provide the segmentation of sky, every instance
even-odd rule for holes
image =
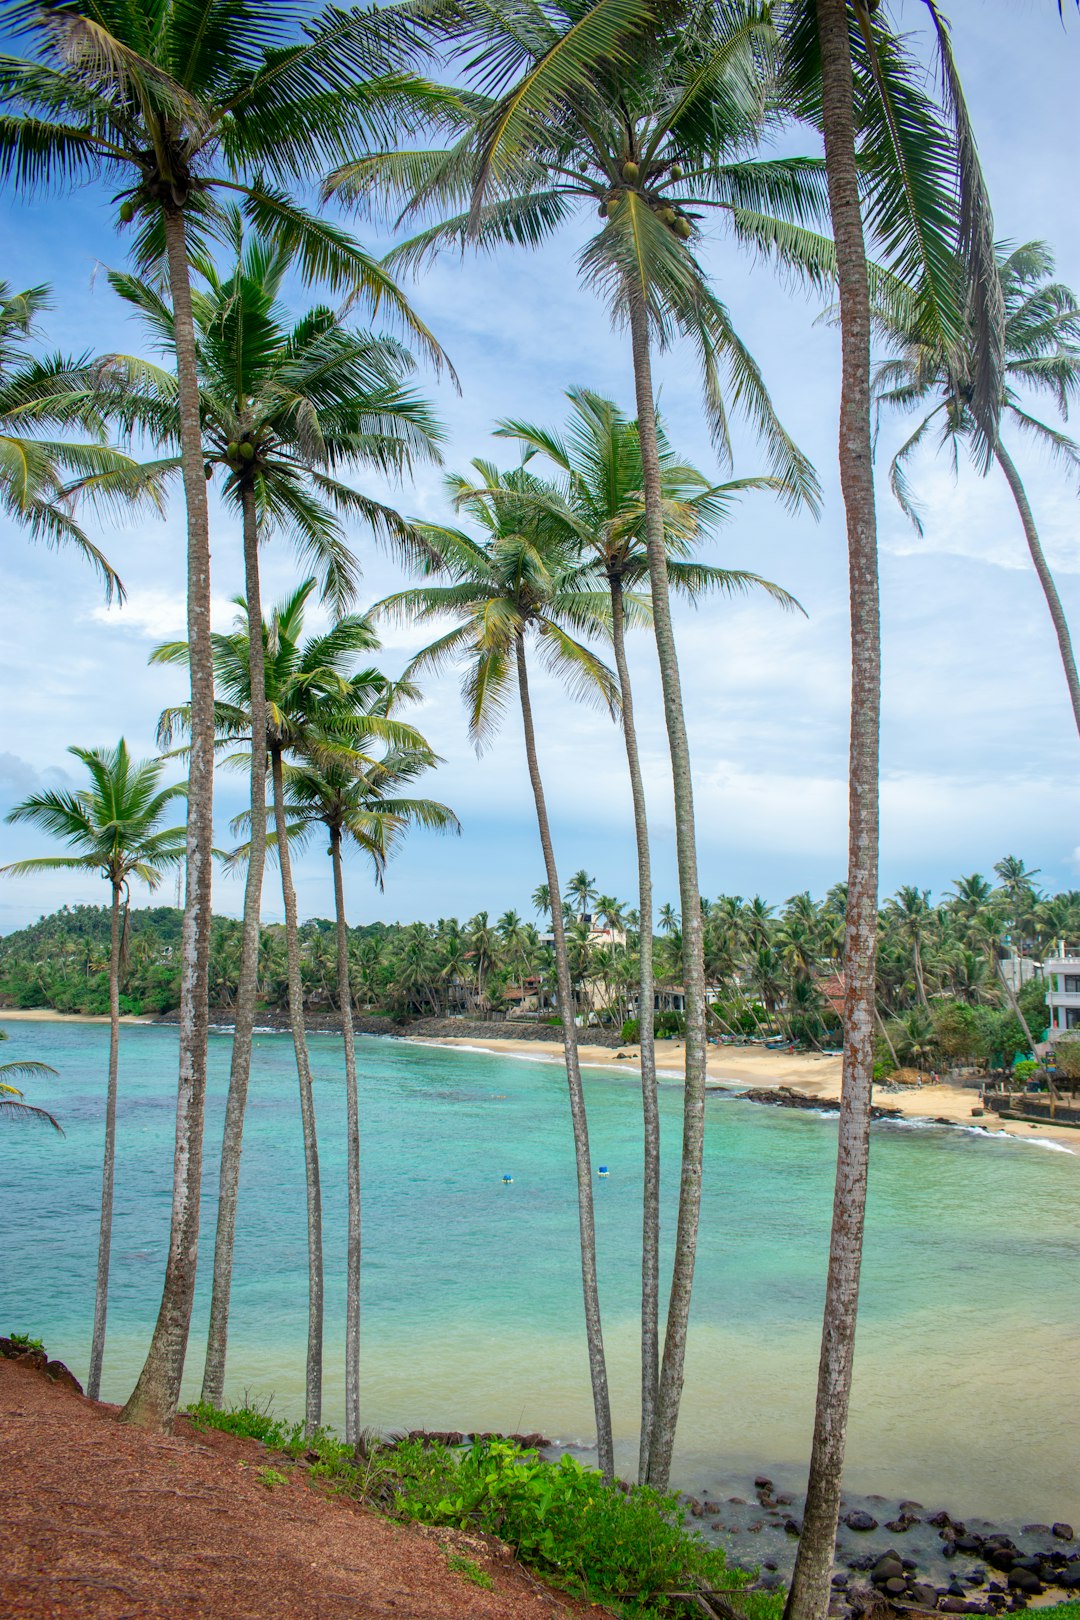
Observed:
[[[770,495],[748,495],[708,552],[708,560],[761,573],[796,595],[806,618],[755,598],[677,609],[676,622],[694,768],[702,891],[783,900],[803,888],[819,897],[845,874],[849,664],[845,533],[836,469],[839,344],[820,307],[755,263],[715,223],[701,255],[765,377],[783,422],[817,466],[826,497],[820,521],[787,513]],[[997,471],[984,480],[928,450],[911,467],[927,520],[919,537],[888,492],[887,463],[912,424],[884,422],[877,455],[884,651],[881,890],[912,882],[940,896],[960,873],[990,870],[1005,853],[1020,855],[1048,890],[1080,887],[1077,740],[1055,641],[1008,489]],[[163,518],[123,526],[87,519],[129,591],[123,609],[104,605],[98,580],[76,554],[46,550],[0,517],[5,606],[1,651],[0,814],[43,785],[82,785],[68,746],[112,746],[122,734],[137,757],[154,754],[158,712],[184,697],[181,671],[146,666],[155,643],[184,635],[184,520],[178,499]],[[421,367],[418,381],[440,409],[447,431],[445,470],[462,470],[475,455],[514,460],[490,428],[505,415],[560,425],[568,386],[585,385],[634,408],[628,337],[576,281],[575,258],[593,223],[582,220],[541,249],[440,260],[409,292],[458,369],[462,394]],[[999,239],[1048,241],[1063,282],[1080,290],[1075,103],[1080,81],[1080,22],[1045,0],[951,0],[955,47],[987,176]],[[544,876],[519,726],[512,711],[481,758],[468,742],[455,673],[429,681],[410,715],[444,760],[423,786],[461,817],[460,838],[412,833],[378,893],[359,859],[348,870],[350,921],[466,918],[481,909],[534,916],[530,895]],[[43,334],[46,349],[148,352],[144,337],[109,288],[101,267],[122,265],[125,248],[106,192],[90,188],[29,202],[0,193],[1,277],[16,289],[46,281],[55,289]],[[606,713],[575,705],[538,671],[533,696],[561,881],[584,866],[602,891],[635,903],[634,839],[621,735]],[[1080,509],[1075,488],[1028,443],[1012,443],[1068,617],[1080,637]],[[641,631],[631,645],[638,720],[649,789],[657,901],[677,897],[673,821],[655,654]],[[655,377],[671,443],[711,476],[722,476],[703,421],[693,359],[678,346],[656,360]],[[0,878],[0,934],[67,903],[103,901],[105,885],[91,874]],[[242,578],[239,527],[228,510],[212,505],[214,625],[227,631]],[[362,487],[421,520],[450,519],[440,468],[423,468],[403,487],[358,475]],[[329,864],[319,840],[296,863],[301,917],[332,913]],[[404,583],[400,568],[359,530],[351,538],[364,569],[362,608]],[[264,602],[280,601],[300,575],[287,543],[275,538],[263,550]],[[244,777],[219,773],[215,813],[218,844],[243,802]],[[0,860],[57,852],[29,828],[0,826]],[[396,675],[425,637],[386,626],[379,663]],[[735,439],[735,474],[763,471],[764,459],[747,430]],[[242,880],[216,876],[215,910],[240,914]],[[904,27],[922,26],[918,0],[892,7]],[[281,920],[274,874],[268,875],[264,919]],[[365,243],[386,246],[362,223]]]

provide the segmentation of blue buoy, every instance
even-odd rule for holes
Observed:
[[[608,1168],[605,1164],[598,1167],[598,1175],[605,1178],[608,1174]]]
[[[509,1174],[503,1174],[502,1181],[504,1185],[510,1185],[513,1181],[513,1177]]]

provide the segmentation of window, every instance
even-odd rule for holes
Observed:
[[[1060,1010],[1064,1013],[1065,1021],[1063,1028],[1068,1029],[1080,1028],[1080,1008],[1067,1007]]]
[[[1063,975],[1063,991],[1066,993],[1080,993],[1080,975]]]

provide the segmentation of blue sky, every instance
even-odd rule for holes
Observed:
[[[904,424],[884,427],[878,453],[884,640],[882,894],[911,881],[940,893],[958,873],[989,869],[1005,852],[1021,855],[1051,889],[1080,887],[1076,734],[1049,621],[1006,487],[996,472],[984,481],[926,453],[912,469],[928,512],[924,537],[913,532],[888,493],[886,469]],[[748,496],[709,557],[780,581],[806,606],[806,620],[753,600],[678,611],[678,630],[695,768],[703,890],[782,899],[802,887],[819,895],[845,872],[848,666],[846,558],[835,458],[839,358],[837,333],[815,321],[821,309],[753,263],[715,226],[703,254],[743,337],[759,360],[785,424],[817,464],[827,497],[821,522],[788,515],[768,496]],[[182,695],[178,672],[146,667],[150,647],[184,631],[183,516],[178,502],[163,521],[92,529],[129,587],[124,610],[106,609],[93,575],[74,555],[45,551],[0,519],[7,591],[0,671],[5,697],[0,735],[0,813],[42,784],[79,781],[66,746],[112,744],[121,733],[138,755],[152,753],[158,711]],[[489,429],[505,414],[559,424],[567,386],[587,385],[633,407],[628,341],[576,282],[573,260],[589,229],[583,221],[542,250],[442,262],[412,289],[415,302],[454,360],[464,393],[423,377],[448,425],[447,467],[460,468],[478,454],[510,459]],[[1002,239],[1049,241],[1061,280],[1080,290],[1080,213],[1077,209],[1075,103],[1080,77],[1080,24],[1043,0],[954,0],[955,41]],[[519,730],[512,717],[479,761],[468,744],[454,676],[429,684],[414,718],[446,761],[427,788],[455,808],[465,827],[460,840],[416,834],[393,863],[380,896],[358,862],[349,881],[352,920],[433,918],[514,907],[526,915],[542,870]],[[4,277],[15,288],[46,280],[56,289],[44,336],[50,348],[134,351],[142,341],[99,270],[124,261],[106,195],[93,190],[25,203],[0,198]],[[562,874],[586,867],[605,891],[634,899],[633,837],[620,736],[606,715],[572,706],[551,682],[537,676],[539,740]],[[1023,443],[1013,446],[1070,619],[1080,636],[1080,512],[1074,487]],[[634,648],[638,715],[651,789],[659,900],[675,896],[674,842],[657,676],[646,636]],[[715,473],[690,356],[676,348],[655,370],[670,437],[681,453]],[[100,901],[103,886],[92,878],[53,876],[0,882],[0,933],[70,900]],[[214,508],[212,545],[217,626],[227,629],[241,581],[239,534],[229,513]],[[437,468],[399,489],[364,486],[423,519],[449,516]],[[298,862],[301,915],[330,913],[328,866],[320,844]],[[358,532],[366,605],[401,583],[399,569]],[[264,551],[265,600],[279,599],[298,576],[290,551],[277,540]],[[218,840],[244,796],[241,778],[219,776]],[[421,639],[399,629],[386,634],[383,666],[396,673]],[[1,828],[3,860],[48,851],[31,832]],[[764,464],[749,434],[738,435],[735,471],[751,474]],[[241,883],[216,879],[215,909],[239,914]],[[914,28],[923,8],[911,0],[898,12]],[[271,877],[264,916],[282,914]]]

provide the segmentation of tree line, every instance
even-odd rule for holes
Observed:
[[[1036,974],[1017,987],[1026,1032],[1003,987],[1003,964],[1015,951],[1027,964],[1080,934],[1080,890],[1048,895],[1021,861],[1007,856],[995,867],[996,884],[976,872],[959,878],[937,905],[916,886],[904,885],[882,906],[879,915],[877,1074],[896,1068],[1008,1067],[1046,1027],[1045,980]],[[536,886],[533,920],[513,911],[406,924],[377,922],[347,926],[348,990],[354,1015],[388,1018],[406,1027],[414,1018],[511,1018],[557,1022],[554,958],[547,925],[548,889]],[[723,895],[701,902],[712,1035],[781,1036],[804,1050],[820,1049],[843,1034],[835,1003],[842,960],[844,895],[838,884],[819,902],[803,891],[776,907],[760,898]],[[0,993],[11,1005],[99,1015],[109,1012],[109,908],[67,907],[0,940]],[[573,874],[562,900],[578,1020],[637,1039],[640,935],[637,908],[598,889],[587,870]],[[161,906],[130,910],[119,977],[119,1004],[126,1015],[162,1015],[179,1007],[180,910]],[[304,1016],[341,1016],[336,931],[333,919],[313,918],[298,926]],[[243,929],[240,920],[214,916],[211,943],[211,1009],[228,1020],[238,1004]],[[288,1012],[288,967],[284,925],[261,927],[256,1007],[264,1014]],[[659,908],[655,984],[681,1000],[681,930],[678,912],[668,902]],[[660,1034],[681,1035],[685,1022],[676,1008],[656,1010],[653,1021]]]
[[[26,194],[79,183],[110,188],[132,267],[110,280],[146,322],[164,362],[121,356],[26,359],[25,343],[45,289],[3,297],[3,500],[37,538],[80,546],[116,592],[123,584],[71,513],[74,502],[163,504],[179,481],[188,521],[188,639],[158,652],[188,669],[190,697],[162,719],[162,743],[184,732],[187,824],[163,830],[157,762],[131,762],[124,745],[79,754],[94,783],[82,795],[39,797],[19,812],[71,841],[112,883],[111,982],[119,983],[120,899],[132,871],[154,879],[184,851],[186,902],[178,952],[180,1065],[171,1239],[160,1313],[126,1419],[167,1427],[177,1407],[194,1288],[210,997],[214,766],[223,751],[248,769],[251,811],[234,856],[247,867],[205,1396],[221,1398],[237,1176],[263,940],[258,921],[267,853],[277,860],[285,910],[286,993],[297,1063],[309,1188],[308,1423],[320,1421],[321,1205],[290,840],[325,829],[334,859],[337,971],[349,1086],[350,1278],[359,1273],[359,1159],[350,957],[339,855],[350,838],[380,870],[408,825],[454,826],[449,807],[411,796],[411,782],[436,762],[432,747],[400,715],[427,669],[459,666],[471,736],[481,747],[517,699],[549,895],[562,893],[536,745],[528,667],[537,655],[622,723],[638,851],[637,1005],[651,1007],[668,946],[654,944],[648,825],[622,634],[648,624],[655,640],[672,772],[679,881],[677,941],[685,1020],[684,1128],[675,1251],[661,1344],[658,1259],[659,1160],[651,1020],[641,1022],[646,1164],[643,1222],[641,1480],[666,1485],[681,1393],[700,1205],[710,950],[737,949],[701,903],[690,758],[670,595],[760,589],[797,608],[776,583],[705,568],[692,552],[739,495],[755,489],[816,513],[818,476],[780,421],[761,374],[699,258],[711,221],[791,278],[837,300],[842,360],[840,466],[850,557],[852,664],[849,869],[829,925],[841,943],[844,1074],[836,1194],[809,1496],[789,1605],[791,1620],[824,1614],[839,1501],[865,1203],[870,1088],[880,1034],[909,1008],[879,997],[893,930],[904,936],[922,1014],[967,949],[974,991],[980,951],[882,911],[877,897],[880,653],[872,406],[933,407],[893,467],[893,490],[918,519],[903,462],[933,420],[1007,478],[1049,609],[1079,727],[1080,705],[1068,628],[1000,422],[1017,419],[1075,471],[1080,451],[1061,431],[1032,417],[1020,390],[1043,390],[1063,413],[1077,386],[1080,317],[1042,245],[1001,253],[945,18],[925,0],[943,93],[936,100],[883,5],[864,0],[786,0],[768,7],[716,0],[674,9],[648,0],[565,0],[506,8],[477,0],[308,13],[233,0],[140,7],[19,0],[8,19],[28,56],[0,58],[0,176]],[[594,210],[601,223],[578,257],[578,273],[628,334],[635,388],[633,415],[576,389],[565,428],[505,421],[520,462],[510,471],[479,461],[447,490],[468,527],[411,523],[354,487],[360,468],[403,471],[439,455],[440,428],[409,382],[413,348],[437,368],[450,363],[396,281],[450,249],[532,246]],[[601,1468],[612,1473],[611,1426],[598,1292],[587,1124],[577,1056],[570,932],[558,903],[548,914],[577,1159],[583,1295]],[[759,440],[763,469],[721,485],[682,465],[665,440],[651,373],[656,354],[678,344],[700,367],[702,409],[727,472],[732,412],[746,417]],[[351,535],[360,525],[394,547],[419,583],[377,604],[372,616],[453,621],[394,683],[358,663],[378,643],[371,619],[354,614],[358,572]],[[771,1015],[800,982],[813,1019],[812,924],[795,909],[755,946],[760,1005]],[[242,517],[245,592],[232,636],[211,631],[209,482]],[[309,572],[290,599],[263,613],[258,548],[277,533],[295,544]],[[382,212],[410,232],[379,262],[338,221]],[[127,867],[108,800],[126,794],[150,852]],[[782,127],[823,142],[825,154],[778,158],[764,145]],[[294,316],[280,297],[288,274],[336,299]],[[302,639],[303,606],[317,589],[335,613],[326,637]],[[366,300],[406,341],[366,333],[349,313]],[[873,376],[870,343],[876,329],[897,351]],[[349,1298],[349,1365],[355,1393],[357,1301]],[[338,215],[308,203],[313,181]],[[149,463],[107,442],[154,449]]]

